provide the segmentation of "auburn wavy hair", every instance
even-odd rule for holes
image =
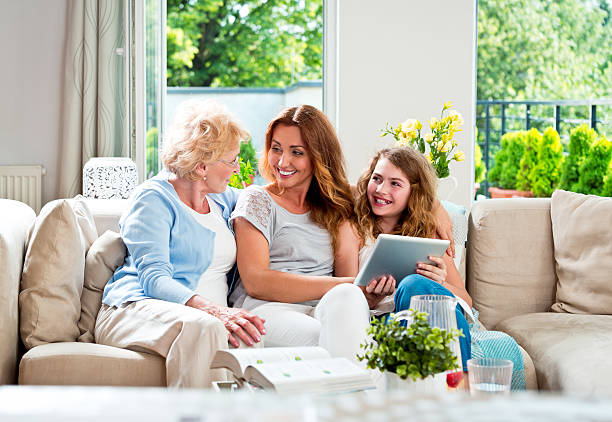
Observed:
[[[368,239],[375,240],[381,232],[379,221],[373,211],[367,195],[367,188],[375,168],[380,159],[386,158],[406,176],[410,184],[411,191],[407,206],[404,210],[391,234],[418,237],[435,237],[436,225],[433,213],[434,204],[436,200],[436,174],[433,167],[423,154],[410,147],[386,148],[378,152],[371,160],[368,168],[362,173],[357,184],[356,191],[355,209],[357,224],[357,229],[364,242]]]
[[[341,223],[346,220],[354,221],[354,212],[351,189],[346,174],[344,158],[339,141],[332,125],[324,113],[309,104],[283,109],[269,124],[266,132],[264,158],[259,165],[261,174],[275,186],[277,183],[267,157],[271,147],[274,129],[280,124],[298,127],[313,167],[313,177],[307,193],[306,200],[310,208],[310,218],[314,223],[327,230],[332,235],[332,247],[336,250],[338,230]]]

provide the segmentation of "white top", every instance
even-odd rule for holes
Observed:
[[[223,217],[220,207],[213,201],[206,199],[210,208],[210,212],[206,214],[201,214],[186,206],[194,217],[201,225],[215,233],[213,258],[209,267],[201,276],[195,291],[199,295],[219,305],[227,306],[227,295],[228,291],[227,274],[233,266],[236,260],[236,245],[234,236],[228,227]]]
[[[261,232],[268,242],[270,263],[268,267],[272,270],[311,276],[333,276],[333,253],[331,236],[327,230],[315,224],[310,218],[310,213],[296,214],[290,212],[275,202],[268,192],[262,186],[252,185],[245,189],[241,195],[231,216],[230,222],[237,218],[243,218],[250,222],[255,228]],[[250,310],[267,302],[248,296],[241,282],[232,293],[231,300],[234,306]],[[310,301],[303,304],[315,306],[318,301]]]

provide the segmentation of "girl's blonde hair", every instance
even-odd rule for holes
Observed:
[[[332,237],[332,246],[336,248],[339,225],[345,220],[354,221],[354,215],[351,190],[346,174],[342,150],[334,129],[331,123],[321,111],[310,105],[285,108],[272,120],[266,131],[264,159],[260,160],[260,173],[270,181],[276,184],[273,173],[267,158],[271,147],[273,132],[278,124],[298,127],[312,163],[313,169],[313,177],[306,198],[310,208],[310,217],[313,222],[328,230]]]
[[[218,159],[229,152],[237,148],[240,142],[250,138],[249,134],[227,108],[219,103],[212,101],[191,100],[182,103],[177,111],[162,147],[161,159],[165,168],[179,177],[185,178],[191,181],[199,179],[196,170],[198,163],[209,163]]]
[[[368,238],[374,240],[382,232],[376,216],[373,212],[367,196],[367,187],[379,159],[386,158],[406,176],[410,184],[411,191],[407,206],[401,215],[391,234],[418,237],[435,237],[436,227],[433,210],[436,199],[436,174],[434,168],[424,155],[410,147],[386,148],[378,152],[370,161],[369,168],[362,173],[357,184],[356,193],[355,209],[357,221],[357,230],[364,241]]]

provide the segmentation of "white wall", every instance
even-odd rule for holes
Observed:
[[[67,0],[21,0],[17,1],[0,0],[0,48],[3,58],[0,68],[0,165],[42,164],[47,172],[43,182],[43,202],[54,199],[56,194],[57,171],[59,150],[61,88],[66,17],[66,8]]]
[[[475,103],[475,38],[476,0],[385,0],[374,3],[370,0],[338,0],[337,65],[337,127],[347,160],[350,180],[354,182],[367,163],[373,152],[384,146],[379,133],[387,122],[395,124],[409,118],[418,118],[428,130],[426,119],[439,115],[443,101],[452,101],[466,123],[456,137],[460,149],[466,152],[466,162],[451,164],[451,174],[459,180],[459,187],[451,197],[452,201],[469,207],[473,191],[473,143]],[[328,90],[328,80],[324,87]]]

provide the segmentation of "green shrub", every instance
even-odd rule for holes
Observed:
[[[482,152],[480,147],[478,143],[475,143],[475,183],[480,183],[485,180],[486,169],[485,165],[482,159]]]
[[[402,380],[410,376],[413,380],[424,379],[431,375],[458,368],[458,362],[451,346],[454,340],[463,335],[458,329],[447,331],[428,325],[427,313],[410,310],[413,321],[409,327],[400,327],[400,322],[394,319],[373,319],[367,333],[372,340],[360,345],[365,351],[363,356],[357,355],[359,360],[367,360],[367,368],[396,373]]]
[[[532,172],[536,165],[537,164],[539,147],[542,141],[542,136],[537,129],[533,128],[526,132],[525,132],[525,151],[520,160],[518,172],[516,176],[517,181],[516,186],[517,189],[523,191],[531,191],[533,183]]]
[[[550,197],[558,185],[560,178],[560,169],[563,158],[563,149],[558,132],[554,128],[550,127],[545,130],[537,149],[537,155],[535,165],[532,170],[529,177],[531,181],[531,190],[536,197]]]
[[[242,142],[240,145],[240,150],[239,157],[246,163],[248,162],[256,172],[258,162],[255,149],[252,144],[252,139],[250,139],[246,142]]]
[[[588,154],[582,163],[579,168],[579,178],[574,191],[581,193],[600,195],[604,189],[604,179],[607,175],[609,171],[609,167],[612,156],[612,143],[602,136],[594,142]]]
[[[159,137],[158,127],[151,127],[146,134],[146,168],[148,169],[148,173],[147,178],[154,176],[158,172],[159,168],[158,135]]]
[[[606,176],[604,180],[604,184],[603,189],[601,193],[601,196],[612,197],[612,161],[611,161],[608,167],[608,171]]]
[[[597,137],[597,133],[587,125],[583,124],[575,128],[570,132],[569,153],[564,160],[561,169],[561,178],[559,188],[566,190],[573,190],[577,185],[579,177],[579,168],[587,155],[594,141]]]
[[[500,187],[506,189],[516,189],[516,179],[521,159],[525,150],[526,142],[526,131],[519,131],[505,134],[502,138],[501,149],[495,154],[493,167],[489,172],[489,181],[496,184]]]

